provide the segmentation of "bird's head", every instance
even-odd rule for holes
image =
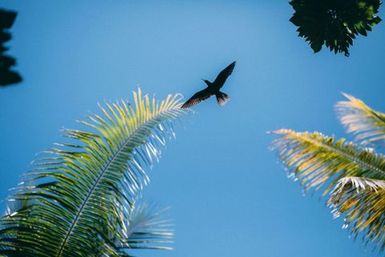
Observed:
[[[203,79],[202,80],[208,85],[206,86],[211,86],[212,83],[210,81]]]

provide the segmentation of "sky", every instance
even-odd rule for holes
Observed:
[[[13,38],[8,44],[12,49],[8,52],[18,59],[17,69],[24,78],[23,83],[0,89],[0,199],[4,199],[9,193],[8,189],[16,185],[22,173],[27,171],[36,154],[63,140],[60,133],[61,128],[80,128],[76,121],[97,110],[97,102],[131,99],[131,92],[139,87],[145,92],[160,99],[171,93],[182,93],[186,98],[205,86],[201,79],[213,80],[219,71],[236,59],[237,63],[223,90],[232,100],[221,109],[212,98],[193,108],[196,114],[185,116],[175,129],[176,139],[169,142],[163,152],[160,162],[150,171],[151,181],[144,194],[146,200],[171,207],[169,215],[173,220],[176,229],[175,250],[168,252],[142,252],[136,256],[177,257],[209,256],[318,257],[368,257],[374,255],[358,241],[351,240],[347,231],[341,229],[342,219],[334,220],[319,193],[304,195],[299,185],[289,180],[275,153],[269,150],[269,145],[275,137],[266,132],[281,128],[290,128],[300,131],[318,131],[339,137],[348,137],[336,118],[333,107],[336,102],[344,99],[340,92],[352,94],[376,109],[384,111],[385,75],[385,24],[380,22],[367,37],[358,37],[351,48],[349,58],[323,50],[315,55],[304,40],[297,37],[296,28],[289,21],[293,11],[287,1],[167,0],[140,1],[126,0],[61,1],[39,0],[32,1],[4,0],[1,6],[18,11],[17,21],[12,28]],[[379,15],[385,17],[383,6]]]

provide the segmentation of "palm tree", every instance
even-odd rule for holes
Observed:
[[[160,148],[173,133],[173,121],[186,111],[181,109],[180,96],[170,95],[160,103],[137,90],[134,94],[134,107],[123,101],[100,106],[102,115],[94,114],[89,116],[87,120],[81,122],[88,131],[72,130],[65,130],[64,134],[68,139],[66,143],[58,144],[34,162],[32,170],[24,175],[21,182],[9,197],[7,214],[0,219],[0,256],[49,257],[128,256],[127,249],[169,249],[168,243],[172,238],[173,233],[167,221],[162,219],[162,213],[150,205],[140,204],[139,199],[141,189],[150,181],[144,169],[152,164],[159,156]]]
[[[378,147],[385,141],[385,114],[374,110],[360,100],[346,94],[347,100],[336,103],[336,109],[339,119],[346,128],[348,133],[354,134],[354,142],[349,142],[342,138],[338,140],[334,137],[326,136],[318,132],[297,132],[287,129],[273,131],[280,137],[271,144],[289,171],[289,176],[299,181],[305,190],[323,190],[323,196],[328,198],[327,204],[331,207],[335,217],[344,216],[345,220],[344,227],[348,229],[354,237],[360,236],[367,243],[372,242],[375,249],[383,250],[385,246],[385,159],[384,155],[375,152],[372,147]]]

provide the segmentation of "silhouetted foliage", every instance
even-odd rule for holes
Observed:
[[[4,46],[4,43],[8,41],[12,38],[11,34],[8,31],[9,28],[11,28],[15,20],[17,13],[12,11],[8,11],[0,8],[0,86],[4,86],[21,82],[22,78],[16,71],[11,70],[12,66],[16,65],[16,60],[12,57],[5,54],[9,47]]]
[[[380,22],[381,18],[376,15],[381,4],[381,0],[293,0],[289,3],[294,8],[295,12],[290,20],[294,25],[298,26],[299,36],[304,38],[310,45],[314,52],[319,52],[324,44],[332,51],[336,53],[342,52],[345,56],[349,56],[349,47],[353,44],[353,40],[359,34],[366,36],[368,31],[371,31],[373,26]]]

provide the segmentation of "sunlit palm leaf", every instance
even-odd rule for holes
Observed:
[[[382,155],[378,155],[368,149],[360,149],[356,145],[347,142],[343,139],[337,140],[335,138],[325,136],[320,133],[300,133],[290,130],[283,129],[273,132],[281,137],[274,141],[273,147],[278,153],[280,158],[289,169],[289,175],[299,180],[306,190],[324,188],[324,196],[328,193],[332,192],[328,203],[340,213],[346,214],[347,221],[354,236],[359,232],[363,232],[363,237],[368,241],[377,241],[383,244],[385,235],[383,226],[385,221],[383,214],[385,209],[385,190],[383,189],[385,184],[385,159]]]
[[[125,232],[125,219],[133,210],[138,191],[149,181],[144,169],[160,156],[159,146],[164,144],[166,139],[173,134],[172,121],[178,118],[183,112],[179,95],[169,96],[159,103],[154,99],[142,95],[140,90],[134,93],[134,107],[123,101],[101,107],[102,115],[90,115],[86,121],[81,121],[90,131],[66,130],[65,135],[71,139],[68,144],[60,144],[34,163],[34,169],[25,175],[22,182],[10,198],[11,208],[10,214],[3,217],[1,221],[0,240],[0,256],[49,257],[120,256],[128,256],[121,252],[121,246],[129,241]]]
[[[358,236],[361,231],[365,242],[373,241],[376,242],[379,249],[383,250],[385,246],[385,181],[381,180],[377,180],[355,177],[346,177],[339,181],[329,199],[328,204],[333,208],[333,212],[338,216],[343,212],[345,219],[345,223],[343,227],[349,229],[354,236]]]
[[[355,134],[355,140],[364,144],[376,143],[380,143],[384,144],[385,136],[385,114],[374,110],[368,106],[360,100],[348,94],[343,94],[349,101],[341,101],[336,104],[336,108],[337,112],[342,124],[346,127],[348,133],[352,133]]]
[[[368,149],[360,150],[352,143],[346,143],[344,139],[336,140],[332,137],[328,137],[316,132],[312,133],[306,132],[300,133],[290,130],[283,129],[273,132],[282,136],[273,142],[273,146],[278,152],[281,159],[289,168],[292,174],[295,178],[299,179],[306,189],[313,188],[318,189],[329,182],[333,185],[341,178],[349,176],[362,177],[377,179],[385,179],[385,159],[381,156],[377,155]]]

